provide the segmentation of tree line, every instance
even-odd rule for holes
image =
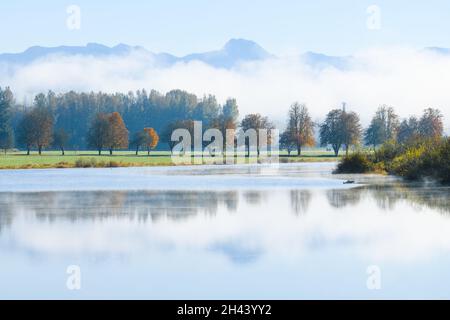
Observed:
[[[72,91],[60,95],[52,92],[36,94],[32,106],[25,106],[16,103],[12,92],[9,88],[0,88],[0,149],[5,150],[15,147],[27,150],[37,149],[40,154],[44,148],[60,148],[63,154],[65,149],[83,150],[88,148],[100,151],[107,148],[111,154],[114,149],[126,149],[131,146],[138,152],[142,147],[148,151],[156,148],[160,140],[165,144],[170,143],[170,137],[166,134],[170,128],[188,126],[191,121],[200,121],[207,127],[234,128],[239,114],[236,99],[229,98],[222,106],[213,95],[206,95],[201,98],[181,90],[172,90],[164,95],[154,90],[149,93],[143,90],[126,94],[118,93],[112,94],[100,93],[79,93]]]
[[[149,93],[143,90],[126,94],[86,93],[69,92],[58,95],[51,91],[46,94],[42,93],[35,96],[33,106],[27,107],[16,103],[12,91],[8,88],[0,89],[0,149],[7,151],[15,146],[25,149],[29,155],[32,149],[36,148],[39,154],[46,148],[60,149],[63,155],[66,149],[82,149],[87,148],[95,150],[100,154],[107,149],[111,155],[114,150],[123,150],[133,148],[137,155],[142,148],[149,153],[162,142],[172,149],[171,135],[174,129],[185,128],[193,134],[194,121],[202,121],[204,129],[213,128],[219,129],[225,137],[228,129],[239,129],[270,130],[276,128],[269,118],[258,113],[245,115],[239,122],[239,110],[236,100],[231,98],[221,106],[213,95],[208,95],[201,98],[181,90],[172,90],[164,95],[153,90]],[[368,127],[364,131],[357,113],[346,110],[345,106],[331,110],[320,124],[312,120],[307,105],[296,102],[291,105],[287,117],[286,129],[280,135],[280,148],[288,151],[289,155],[295,150],[299,156],[304,148],[318,145],[330,147],[337,157],[342,148],[348,154],[350,147],[363,144],[375,148],[387,141],[392,140],[403,142],[424,137],[439,137],[443,135],[443,118],[439,109],[427,108],[420,118],[412,117],[401,121],[393,107],[385,105],[380,106],[374,115]],[[269,144],[275,143],[269,139]]]
[[[336,156],[343,147],[347,156],[351,147],[363,144],[375,148],[389,141],[401,143],[424,139],[439,139],[444,135],[443,124],[443,116],[439,109],[431,108],[426,108],[420,118],[413,116],[401,121],[393,107],[385,105],[380,106],[375,113],[367,129],[363,129],[359,116],[356,112],[346,110],[345,104],[340,108],[332,109],[326,116],[322,123],[316,124],[312,120],[305,104],[294,103],[290,108],[288,118],[287,129],[280,135],[280,144],[282,149],[288,150],[289,154],[295,148],[300,156],[302,147],[315,145],[315,128],[319,128],[319,145],[326,147],[331,146]]]

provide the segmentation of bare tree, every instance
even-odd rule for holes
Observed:
[[[439,109],[427,108],[424,112],[419,122],[419,132],[422,137],[427,138],[440,139],[443,135],[443,116]]]
[[[296,102],[290,107],[289,114],[289,118],[287,130],[289,138],[293,140],[292,141],[296,145],[299,157],[301,155],[301,151],[303,146],[312,146],[315,144],[314,135],[314,124],[310,116],[307,108],[305,104],[300,104]]]

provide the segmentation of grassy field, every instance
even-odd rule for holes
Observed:
[[[30,169],[92,167],[120,167],[143,166],[168,166],[173,165],[169,151],[153,151],[149,157],[145,151],[136,156],[134,152],[130,151],[117,151],[111,156],[105,152],[101,157],[94,151],[67,151],[63,157],[59,151],[46,151],[40,156],[35,152],[28,156],[25,152],[11,152],[6,154],[0,154],[0,169]],[[322,149],[306,150],[301,157],[295,156],[288,157],[286,152],[282,152],[280,158],[280,162],[318,162],[337,161],[338,158],[334,157],[333,153]]]

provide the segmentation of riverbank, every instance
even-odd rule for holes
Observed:
[[[371,154],[357,152],[341,159],[336,169],[335,173],[386,173],[402,177],[408,180],[425,180],[429,179],[438,181],[444,184],[450,184],[450,137],[439,139],[427,139],[414,141],[407,143],[401,144],[394,142],[386,142],[377,150]]]
[[[123,167],[142,167],[165,166],[170,166],[174,165],[169,152],[165,151],[153,151],[149,157],[146,152],[142,152],[137,155],[128,151],[120,151],[116,152],[112,155],[99,155],[92,151],[66,151],[63,157],[60,152],[50,151],[41,155],[35,154],[27,155],[23,152],[9,153],[0,155],[0,169],[39,169],[62,168],[100,168]],[[280,162],[285,163],[308,162],[334,162],[340,159],[335,157],[331,152],[320,150],[310,150],[305,152],[301,157],[295,156],[288,157],[286,153],[280,156]],[[185,163],[187,165],[192,163]]]

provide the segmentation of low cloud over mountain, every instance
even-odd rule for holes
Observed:
[[[195,53],[180,57],[167,53],[154,53],[142,47],[123,44],[111,47],[95,43],[90,43],[85,46],[72,46],[44,47],[34,46],[21,53],[10,53],[0,54],[0,63],[12,65],[24,65],[32,63],[38,60],[43,59],[60,56],[78,56],[99,58],[112,57],[122,57],[137,52],[148,59],[149,64],[151,63],[155,67],[170,67],[177,63],[187,63],[196,61],[201,62],[213,67],[218,68],[231,69],[245,62],[252,62],[265,60],[276,58],[276,56],[268,52],[258,44],[252,41],[241,39],[230,39],[222,49],[218,50],[200,53]],[[319,53],[311,52],[306,52],[298,58],[308,65],[318,68],[334,67],[338,69],[347,69],[352,60],[352,57],[345,57],[331,56]]]
[[[339,106],[344,100],[353,109],[361,113],[362,118],[365,123],[380,104],[389,104],[394,106],[402,116],[420,113],[426,106],[440,108],[446,117],[446,127],[449,132],[450,108],[450,97],[447,92],[450,81],[450,50],[443,48],[428,48],[421,50],[406,48],[378,48],[357,52],[353,56],[341,57],[312,52],[290,57],[278,57],[268,52],[255,42],[239,39],[232,39],[220,50],[178,57],[167,53],[153,53],[141,47],[121,44],[111,48],[98,44],[89,44],[85,46],[63,46],[54,48],[32,47],[21,54],[0,54],[0,86],[11,86],[19,102],[26,98],[29,103],[36,92],[51,90],[58,92],[71,90],[84,91],[126,92],[143,88],[154,89],[164,92],[176,88],[182,89],[201,95],[209,93],[214,94],[222,101],[228,97],[237,97],[242,113],[259,112],[279,119],[283,119],[290,104],[295,101],[308,103],[314,117],[320,118],[330,109]]]

